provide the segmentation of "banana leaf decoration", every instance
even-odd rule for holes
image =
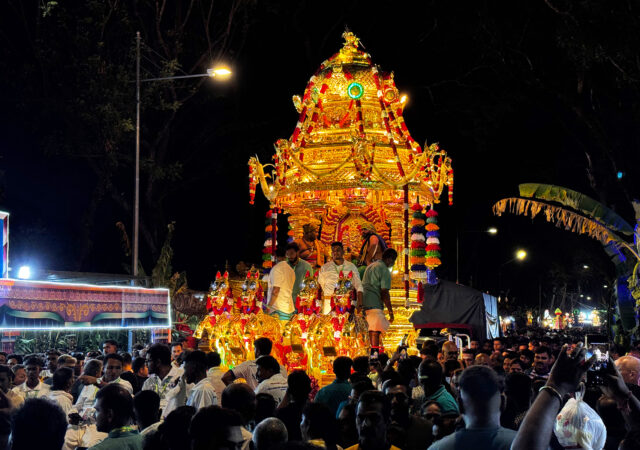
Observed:
[[[629,223],[612,210],[593,199],[579,192],[561,186],[533,183],[519,185],[520,197],[503,198],[493,205],[493,214],[500,216],[506,212],[533,218],[542,213],[547,221],[570,232],[584,234],[601,242],[616,268],[617,279],[616,286],[616,294],[621,321],[625,330],[630,331],[636,327],[636,316],[640,302],[640,285],[637,280],[637,274],[640,257],[637,245],[640,240],[638,233]],[[630,261],[622,250],[626,250],[634,256]],[[634,236],[633,243],[619,235]]]
[[[519,185],[520,196],[523,197],[556,202],[569,207],[596,220],[608,228],[628,236],[633,235],[634,231],[632,226],[615,212],[593,199],[581,193],[564,187],[545,184],[529,183]]]

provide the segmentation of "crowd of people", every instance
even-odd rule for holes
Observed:
[[[183,449],[347,449],[351,450],[426,449],[542,449],[546,448],[623,449],[640,447],[640,347],[611,347],[608,361],[596,361],[596,356],[588,357],[582,342],[549,338],[538,339],[515,336],[503,340],[471,341],[468,348],[458,348],[454,340],[425,341],[418,355],[410,355],[401,347],[389,356],[382,351],[376,361],[364,355],[353,359],[341,355],[332,362],[336,380],[321,388],[304,370],[288,373],[271,354],[273,344],[266,337],[254,341],[255,359],[223,371],[219,354],[183,348],[182,343],[156,344],[134,350],[132,354],[120,351],[115,341],[106,341],[101,352],[63,354],[55,349],[40,355],[0,354],[0,448],[50,450],[91,448],[96,450]],[[585,376],[593,364],[599,364],[597,377]]]

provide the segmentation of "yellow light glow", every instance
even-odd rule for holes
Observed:
[[[217,66],[207,70],[207,73],[210,77],[225,80],[231,77],[232,73],[232,72],[228,67],[224,66]]]
[[[403,94],[400,99],[400,103],[403,104],[405,104],[407,102],[408,98],[409,97],[405,94]]]
[[[498,233],[498,229],[494,227],[492,227],[487,230],[488,233],[494,235]]]
[[[527,252],[524,250],[521,249],[516,252],[516,257],[518,260],[522,260],[526,259],[527,255]]]

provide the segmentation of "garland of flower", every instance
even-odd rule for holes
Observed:
[[[264,249],[262,251],[263,255],[262,257],[263,261],[262,266],[267,274],[273,266],[273,262],[275,255],[272,254],[273,250],[272,239],[277,239],[277,225],[273,231],[272,222],[272,217],[273,211],[269,210],[266,214],[266,220]]]
[[[410,278],[418,282],[424,281],[427,276],[426,255],[426,243],[425,232],[426,216],[423,212],[423,208],[418,202],[411,207],[413,212],[412,216],[411,225],[410,264]]]
[[[433,209],[431,209],[426,212],[426,232],[426,261],[427,271],[432,273],[427,275],[427,282],[431,283],[434,279],[436,273],[432,271],[441,264],[440,256],[441,256],[440,250],[439,227],[437,224],[437,219],[438,213]]]

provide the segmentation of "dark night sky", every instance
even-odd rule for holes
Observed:
[[[572,268],[586,261],[599,273],[598,278],[610,277],[613,271],[597,242],[556,229],[542,221],[510,216],[495,218],[490,207],[499,198],[516,195],[519,182],[541,182],[563,185],[606,201],[631,222],[633,213],[615,180],[615,170],[606,156],[607,151],[627,173],[621,184],[638,197],[638,186],[630,181],[639,155],[634,121],[637,86],[631,81],[621,87],[610,64],[592,65],[587,70],[586,84],[590,94],[576,92],[578,70],[571,56],[578,52],[562,44],[571,28],[542,1],[510,2],[422,2],[421,7],[362,1],[331,4],[296,2],[252,5],[244,45],[233,54],[234,81],[224,86],[205,84],[181,112],[173,136],[173,149],[178,159],[183,145],[203,145],[199,158],[186,164],[185,177],[166,200],[167,221],[176,220],[174,270],[186,270],[191,287],[202,290],[228,259],[233,266],[240,260],[259,261],[266,203],[258,191],[256,205],[249,206],[246,161],[256,153],[266,162],[276,139],[290,137],[297,118],[290,96],[300,93],[319,64],[338,50],[343,42],[340,36],[346,25],[360,37],[374,61],[385,70],[394,70],[397,87],[410,98],[404,115],[411,134],[419,142],[439,142],[453,159],[455,174],[454,207],[447,206],[445,195],[440,206],[443,254],[442,278],[455,280],[455,233],[460,233],[460,281],[485,290],[495,290],[499,268],[519,246],[527,249],[531,258],[522,264],[512,263],[502,267],[502,285],[523,302],[537,303],[539,282],[544,283],[553,262]],[[77,236],[96,181],[85,162],[44,151],[41,143],[51,132],[66,133],[38,115],[40,98],[20,98],[24,86],[34,80],[6,70],[1,80],[0,151],[4,193],[0,208],[11,212],[11,266],[28,263],[48,269],[120,272],[123,259],[114,223],[121,220],[130,226],[131,218],[111,201],[100,203],[92,233],[94,248],[84,261],[76,258]],[[25,42],[25,27],[15,22],[14,7],[0,24],[1,66],[28,67],[33,48]],[[579,123],[570,105],[590,97],[597,105],[596,118],[605,140],[616,136],[609,150],[595,144],[592,129]],[[601,46],[611,51],[622,44],[611,32],[584,39],[587,47]],[[592,155],[597,181],[602,190],[596,193],[588,184],[586,151]],[[601,2],[592,2],[592,10],[574,12],[580,20],[596,15]],[[122,195],[131,196],[133,172],[120,174],[132,181],[121,186]],[[476,232],[495,225],[500,230],[496,238]],[[153,267],[149,253],[142,249],[144,267]],[[205,178],[189,177],[204,167],[207,171]],[[131,114],[135,105],[131,90]]]

